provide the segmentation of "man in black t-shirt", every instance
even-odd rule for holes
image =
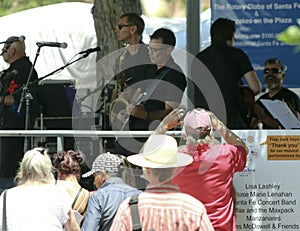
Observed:
[[[247,128],[244,119],[247,115],[249,111],[248,106],[245,102],[240,87],[243,76],[245,79],[247,84],[254,95],[258,94],[261,90],[261,85],[259,80],[246,53],[239,49],[234,47],[234,43],[235,39],[234,34],[236,29],[234,21],[224,18],[218,18],[212,25],[210,31],[212,43],[208,48],[198,53],[193,61],[191,69],[192,78],[193,82],[197,85],[195,89],[195,107],[204,108],[211,111],[231,129],[243,129]],[[204,64],[208,71],[201,65]],[[209,71],[210,75],[205,73]]]
[[[170,30],[164,28],[160,28],[153,33],[150,37],[150,42],[148,46],[148,51],[152,64],[153,62],[151,73],[153,73],[152,78],[146,79],[143,81],[130,84],[126,90],[136,89],[145,94],[140,98],[139,102],[132,103],[132,98],[128,100],[130,103],[126,109],[127,117],[128,115],[128,123],[125,122],[124,130],[136,131],[139,130],[145,131],[154,130],[164,117],[181,103],[182,97],[187,84],[185,76],[180,67],[176,64],[171,56],[176,42],[175,34]],[[147,138],[136,138],[128,137],[126,138],[118,138],[114,153],[120,153],[126,156],[138,153],[144,144]],[[137,187],[142,190],[146,185],[139,179],[137,179]],[[141,174],[140,168],[138,169],[136,174]]]
[[[176,39],[174,34],[170,29],[160,28],[153,33],[150,37],[150,42],[148,46],[151,62],[155,64],[156,70],[153,79],[144,81],[146,83],[145,94],[141,101],[138,105],[134,105],[127,110],[130,114],[129,126],[130,130],[153,130],[157,127],[161,120],[175,108],[177,108],[181,102],[187,83],[185,76],[182,70],[174,61],[171,55],[174,49],[176,43]],[[137,152],[140,150],[132,150],[132,154]],[[133,144],[123,143],[129,147]],[[143,143],[141,142],[138,146],[142,147]]]
[[[117,60],[115,70],[116,74],[115,79],[115,86],[112,93],[111,100],[112,102],[110,108],[110,126],[112,130],[145,130],[145,127],[128,125],[133,123],[134,118],[130,118],[125,124],[120,115],[128,116],[127,111],[127,107],[131,100],[134,93],[138,88],[142,92],[144,92],[147,86],[145,81],[153,78],[155,70],[155,66],[151,63],[147,47],[142,40],[142,36],[145,26],[144,21],[141,16],[135,13],[126,13],[120,16],[118,23],[115,29],[116,34],[119,42],[123,43],[124,47],[120,51],[120,55]],[[118,138],[115,143],[111,151],[118,154],[127,155],[138,152],[141,146],[141,141],[136,139],[122,138]]]
[[[283,63],[277,58],[271,58],[264,62],[264,80],[266,87],[269,91],[261,96],[257,101],[255,107],[255,112],[258,118],[258,121],[262,121],[264,129],[271,129],[282,128],[282,126],[277,119],[275,119],[263,105],[261,99],[273,100],[277,100],[284,101],[299,120],[300,104],[299,96],[292,91],[288,89],[283,87],[283,81],[285,77],[285,67]]]

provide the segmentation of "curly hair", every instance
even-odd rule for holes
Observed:
[[[79,180],[81,173],[81,166],[84,162],[85,160],[85,156],[81,151],[77,151],[70,150],[66,151],[62,151],[53,155],[52,157],[52,161],[54,168],[64,175],[75,175]]]

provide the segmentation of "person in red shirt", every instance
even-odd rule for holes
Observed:
[[[184,168],[179,169],[174,175],[173,182],[178,185],[181,191],[193,196],[204,204],[211,222],[215,230],[230,231],[236,230],[234,212],[234,201],[233,178],[235,172],[242,171],[245,166],[247,157],[248,149],[245,143],[236,135],[230,130],[211,112],[201,109],[194,109],[186,114],[183,121],[183,137],[187,144],[181,147],[181,152],[188,153],[193,156],[193,162]],[[157,133],[161,133],[177,125],[179,120],[183,115],[183,110],[179,109],[175,109],[161,123],[156,130]],[[213,129],[217,131],[227,143],[222,144],[214,138],[212,133]]]

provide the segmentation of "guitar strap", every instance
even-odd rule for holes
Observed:
[[[166,67],[163,68],[165,69],[161,71],[158,76],[157,75],[155,79],[153,79],[152,83],[148,86],[144,93],[140,94],[143,96],[139,97],[139,98],[135,104],[136,105],[140,104],[142,102],[146,101],[150,98],[160,82],[160,80],[162,80],[171,69],[172,68]]]
[[[156,77],[147,88],[145,91],[146,92],[141,93],[140,95],[134,103],[131,104],[133,105],[137,105],[148,100],[152,95],[155,90],[160,82],[166,75],[171,69],[170,67],[164,67],[164,68]],[[127,124],[129,120],[130,116],[127,117],[129,118],[127,118],[122,126],[121,131],[123,131]],[[117,141],[117,138],[116,139]]]

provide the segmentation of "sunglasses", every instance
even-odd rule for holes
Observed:
[[[147,47],[149,51],[153,52],[157,52],[158,51],[167,49],[168,47],[157,48],[151,47],[148,45]]]
[[[134,25],[132,24],[118,24],[117,26],[116,24],[116,29],[121,30],[122,30],[123,27],[129,27]]]
[[[265,68],[264,70],[264,74],[272,73],[275,74],[282,73],[281,69],[275,68]]]

